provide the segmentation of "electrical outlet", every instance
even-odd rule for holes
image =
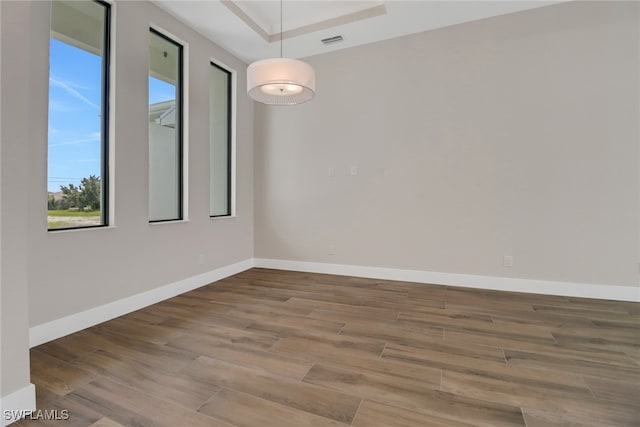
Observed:
[[[512,267],[513,265],[513,256],[507,255],[506,254],[503,258],[503,266],[506,267]]]
[[[352,176],[356,176],[358,172],[357,167],[358,166],[351,166],[350,171],[350,175]]]
[[[331,177],[335,176],[335,167],[330,167],[328,170],[328,176]]]

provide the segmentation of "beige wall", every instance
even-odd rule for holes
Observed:
[[[639,4],[634,2],[572,2],[461,25],[308,58],[317,72],[318,92],[315,101],[295,108],[256,107],[255,224],[255,256],[265,258],[332,263],[609,285],[638,286],[640,209],[639,204],[639,129],[640,69]],[[503,268],[503,255],[513,255],[514,267]],[[351,166],[357,166],[357,176],[350,175]]]
[[[208,90],[210,58],[215,58],[238,71],[238,90],[244,93],[246,65],[222,50],[164,12],[147,2],[118,2],[116,6],[115,115],[114,162],[115,228],[59,233],[46,233],[46,210],[36,208],[42,204],[40,195],[46,194],[44,173],[46,161],[45,150],[34,150],[31,167],[42,175],[34,182],[31,213],[30,256],[33,267],[30,271],[31,321],[32,326],[205,272],[253,257],[252,107],[246,96],[238,96],[237,127],[237,167],[240,172],[237,177],[237,218],[216,220],[209,219],[209,153]],[[148,225],[148,82],[148,31],[152,23],[188,44],[189,66],[188,144],[189,158],[188,164],[189,222]],[[73,274],[54,274],[65,260],[52,256],[57,251],[72,260],[76,268]],[[42,102],[46,104],[47,92],[42,92]],[[204,254],[204,264],[199,263],[199,255]]]
[[[0,77],[1,112],[0,127],[0,336],[0,398],[18,391],[29,384],[29,324],[28,289],[27,285],[29,261],[27,236],[29,224],[25,214],[27,204],[29,175],[27,170],[30,139],[35,135],[30,127],[28,118],[32,108],[36,108],[29,83],[32,70],[28,66],[35,56],[30,49],[16,49],[18,45],[22,46],[39,45],[30,23],[41,17],[31,9],[28,3],[0,2],[2,35],[0,41],[1,66]]]
[[[246,65],[148,2],[117,2],[113,11],[115,20],[115,73],[113,122],[115,131],[112,141],[114,175],[111,182],[114,193],[114,227],[64,232],[46,232],[46,189],[49,10],[47,2],[2,2],[2,6],[2,191],[1,195],[2,275],[2,396],[28,384],[28,346],[29,328],[251,258],[253,254],[253,106],[244,94]],[[148,35],[150,23],[188,43],[189,110],[188,127],[188,222],[148,225]],[[208,90],[210,58],[215,58],[237,71],[237,218],[214,220],[209,219],[209,153]]]

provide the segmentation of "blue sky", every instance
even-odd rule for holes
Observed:
[[[100,175],[100,135],[101,93],[101,57],[56,40],[52,38],[50,46],[49,105],[48,191],[60,191],[60,185],[67,185],[71,183],[78,185],[81,179],[90,175]]]
[[[60,185],[79,184],[81,179],[90,175],[101,176],[100,139],[101,89],[102,57],[51,38],[50,43],[49,106],[48,186],[48,191],[55,192],[60,191]],[[174,86],[153,78],[149,78],[150,102],[153,103],[176,98]]]

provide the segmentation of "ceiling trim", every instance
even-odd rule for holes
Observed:
[[[409,0],[405,1],[385,0],[342,0],[333,6],[330,0],[309,1],[309,6],[292,4],[285,21],[284,34],[287,55],[292,58],[303,58],[358,46],[486,18],[510,14],[566,2],[568,0],[513,0],[507,1],[485,0]],[[278,56],[280,40],[276,1],[249,0],[150,0],[243,61],[249,63],[261,59]],[[330,45],[322,44],[321,39],[334,37],[340,35],[344,37],[343,42]],[[286,3],[303,2],[300,0],[282,0]]]
[[[268,43],[278,42],[282,39],[289,39],[315,32],[368,19],[387,14],[387,10],[384,4],[379,5],[366,9],[318,22],[306,25],[282,32],[278,32],[274,34],[269,34],[232,0],[221,0],[221,3],[252,29],[257,34]]]
[[[221,0],[221,3],[246,24],[255,32],[268,43],[271,43],[271,36],[258,24],[247,14],[237,5],[231,0]]]
[[[345,15],[340,16],[315,23],[288,30],[282,33],[282,38],[285,39],[297,37],[318,31],[372,18],[387,14],[386,6],[383,4]],[[270,43],[280,41],[280,33],[270,35]]]

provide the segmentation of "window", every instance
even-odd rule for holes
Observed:
[[[151,28],[149,49],[149,222],[181,220],[183,216],[183,149],[182,145],[183,75],[183,46]]]
[[[108,4],[98,1],[70,1],[56,0],[51,3],[49,90],[47,187],[48,191],[48,230],[104,226],[108,224],[108,156],[109,74],[110,10]]]
[[[232,84],[232,73],[212,62],[210,70],[209,98],[210,104],[210,217],[232,216],[231,190],[232,178],[231,158],[232,138],[231,128],[232,118],[232,94],[231,90]]]

